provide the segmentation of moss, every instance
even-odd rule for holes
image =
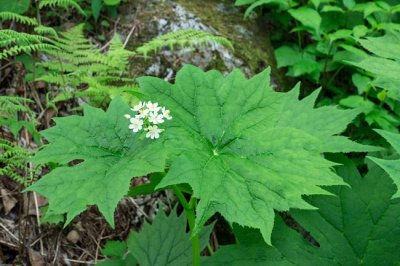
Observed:
[[[260,61],[263,62],[267,65],[271,65],[271,60],[266,46],[269,42],[268,36],[265,32],[261,32],[254,20],[244,20],[241,12],[233,6],[233,1],[209,0],[198,1],[194,0],[178,0],[179,3],[189,11],[199,16],[204,24],[212,26],[225,37],[231,40],[235,47],[235,56],[245,61],[253,73],[259,70]],[[244,32],[239,32],[242,28]]]
[[[145,24],[139,35],[135,37],[135,41],[128,46],[132,49],[150,40],[158,34],[158,30],[156,21],[163,18],[167,21],[173,21],[176,16],[172,8],[174,2],[179,4],[189,12],[200,18],[202,23],[213,28],[223,36],[231,40],[235,48],[233,53],[234,57],[242,61],[242,66],[239,62],[234,64],[246,69],[249,75],[253,75],[260,72],[267,66],[271,66],[273,81],[280,90],[286,90],[284,75],[277,69],[273,54],[273,50],[266,27],[266,23],[258,21],[255,19],[243,19],[243,10],[234,6],[234,0],[183,0],[152,2],[153,1],[140,0],[141,4],[144,8],[139,12],[135,18]],[[153,60],[146,61],[136,59],[131,71],[134,75],[138,75],[141,71],[149,66]],[[217,69],[221,71],[226,71],[228,70],[223,61],[218,56],[207,65],[207,69]],[[132,14],[128,13],[123,16],[122,22],[129,22],[132,18]]]
[[[267,24],[253,19],[244,19],[242,10],[234,6],[234,0],[205,0],[201,1],[193,0],[178,0],[177,2],[189,11],[201,18],[203,23],[211,26],[217,30],[220,34],[229,39],[233,43],[235,48],[234,55],[244,61],[245,65],[250,69],[252,75],[261,71],[267,66],[271,66],[274,82],[283,90],[287,90],[286,80],[282,72],[277,69],[275,59],[273,55],[274,50],[270,41],[269,35],[266,28]]]

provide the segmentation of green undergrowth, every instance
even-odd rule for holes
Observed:
[[[237,5],[249,5],[245,14],[253,19],[257,15],[269,17],[269,25],[282,27],[272,37],[278,66],[294,79],[303,80],[290,90],[271,83],[271,67],[254,66],[254,62],[270,63],[267,50],[259,51],[241,48],[254,46],[241,43],[229,26],[218,29],[227,38],[195,30],[179,30],[159,36],[131,50],[125,47],[125,41],[116,34],[103,46],[95,45],[84,24],[78,23],[66,31],[51,27],[41,15],[45,11],[66,10],[85,20],[99,20],[106,11],[116,13],[122,2],[109,0],[91,5],[84,1],[62,0],[43,0],[32,6],[38,17],[22,5],[5,8],[0,4],[0,17],[3,23],[0,33],[0,58],[10,66],[17,60],[25,66],[24,97],[0,95],[0,175],[13,179],[24,187],[23,193],[35,192],[47,198],[49,204],[43,209],[42,222],[61,223],[65,228],[76,222],[75,218],[85,212],[89,206],[95,206],[112,229],[116,228],[115,209],[123,197],[141,196],[167,192],[173,195],[170,207],[159,204],[157,214],[144,223],[140,230],[132,230],[127,238],[100,243],[102,255],[107,258],[97,263],[102,266],[151,265],[364,265],[397,265],[399,260],[400,174],[399,161],[400,143],[398,109],[399,28],[397,13],[400,8],[391,2],[313,1],[301,3],[283,0],[264,1],[238,0]],[[171,83],[159,77],[135,77],[130,74],[128,66],[161,50],[210,45],[221,45],[257,60],[248,64],[251,70],[258,73],[249,77],[239,68],[223,74],[226,69],[204,70],[190,64],[182,66]],[[63,110],[63,117],[55,117],[50,127],[45,126],[44,119],[50,109]],[[233,240],[222,245],[221,223]],[[30,98],[38,81],[43,82],[39,96]],[[147,177],[142,185],[133,185],[132,180]],[[215,1],[204,1],[203,8],[215,5]],[[68,104],[82,109],[73,113]],[[187,3],[195,10],[200,8],[199,4]],[[210,22],[216,18],[202,14]],[[46,99],[44,108],[39,98]]]

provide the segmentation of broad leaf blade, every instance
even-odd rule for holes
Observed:
[[[389,33],[381,37],[369,37],[364,39],[360,39],[359,42],[364,48],[371,52],[380,57],[397,60],[400,60],[400,50],[399,52],[400,44],[400,33],[395,32]]]
[[[311,209],[314,208],[302,199],[302,195],[327,194],[320,186],[337,185],[345,183],[330,170],[334,164],[321,157],[321,152],[331,152],[361,150],[361,145],[356,145],[344,138],[335,135],[341,133],[356,115],[358,111],[339,110],[335,108],[313,108],[317,93],[301,101],[298,100],[298,89],[286,94],[274,92],[269,84],[269,71],[264,71],[248,81],[238,69],[225,77],[215,71],[205,72],[193,66],[187,65],[177,74],[176,83],[172,85],[160,79],[149,77],[139,78],[141,88],[150,98],[169,108],[174,119],[167,125],[165,135],[165,145],[167,149],[174,152],[177,157],[172,157],[170,170],[157,187],[161,188],[171,185],[186,183],[191,186],[195,197],[200,199],[197,210],[196,225],[198,229],[202,225],[216,212],[221,213],[229,222],[260,229],[265,241],[269,244],[274,218],[274,210],[286,211],[292,208]],[[335,148],[334,144],[339,141],[350,146]]]
[[[394,192],[394,187],[389,178],[377,167],[373,167],[365,177],[361,177],[354,165],[346,163],[346,165],[338,168],[338,172],[352,187],[338,187],[331,189],[338,197],[324,196],[313,196],[309,202],[318,207],[319,211],[295,211],[291,214],[319,242],[319,247],[313,246],[294,230],[287,227],[279,217],[277,219],[273,234],[274,247],[266,246],[256,232],[243,229],[236,231],[240,244],[222,247],[213,257],[203,258],[204,265],[296,265],[300,266],[317,265],[396,265],[400,259],[400,230],[399,226],[400,208],[400,200],[390,200]]]
[[[297,9],[291,9],[288,11],[291,16],[297,20],[304,26],[312,30],[315,34],[319,35],[320,33],[320,27],[322,19],[319,13],[315,10],[311,8],[305,7],[301,7]]]
[[[152,224],[145,224],[141,231],[139,233],[132,231],[128,239],[128,249],[142,266],[165,265],[171,266],[174,265],[179,266],[192,265],[193,254],[192,249],[192,244],[190,238],[190,234],[186,232],[186,216],[183,214],[177,216],[175,208],[168,217],[161,209],[155,218]],[[199,235],[200,249],[204,249],[208,242],[210,234],[213,228],[213,223],[212,225],[206,226]]]
[[[397,188],[397,192],[392,196],[396,198],[400,197],[400,161],[399,159],[395,160],[388,160],[372,157],[367,157],[372,160],[387,172],[392,179]],[[390,132],[382,130],[376,130],[376,131],[391,144],[398,154],[400,153],[400,134]]]
[[[82,160],[84,161],[72,167],[64,166],[57,168],[45,176],[36,183],[27,189],[27,191],[35,191],[49,198],[49,206],[48,215],[67,213],[66,225],[77,215],[86,209],[87,205],[96,205],[110,224],[114,227],[114,210],[118,202],[128,191],[132,177],[142,176],[154,172],[164,171],[165,156],[160,141],[151,142],[138,134],[133,134],[128,128],[129,122],[123,116],[131,109],[118,97],[111,104],[107,112],[92,107],[86,106],[84,110],[84,117],[74,116],[56,119],[56,126],[44,131],[43,134],[50,143],[35,156],[34,161],[41,163],[53,162],[61,164],[65,164],[75,160]]]

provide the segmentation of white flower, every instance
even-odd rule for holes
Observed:
[[[127,119],[130,119],[132,117],[128,114],[126,114],[123,116]]]
[[[158,112],[161,108],[162,107],[158,107],[158,103],[153,103],[149,101],[146,105],[149,110],[149,111],[154,112]]]
[[[149,132],[146,133],[146,138],[156,139],[159,138],[159,134],[163,131],[160,129],[155,125],[154,126],[150,126],[145,130]]]
[[[136,118],[131,118],[130,120],[131,124],[129,125],[129,129],[132,129],[133,132],[137,132],[142,129],[143,124],[143,120],[139,119],[135,117]]]
[[[163,115],[153,112],[151,112],[149,118],[149,122],[155,124],[160,124],[164,122],[163,117]]]
[[[136,115],[136,117],[141,118],[145,118],[149,113],[150,112],[149,109],[142,109],[137,112],[140,114]]]
[[[131,110],[136,112],[142,109],[145,105],[145,103],[141,102],[138,103],[140,104],[133,106],[135,107],[131,108]]]
[[[164,106],[161,110],[162,114],[163,117],[169,120],[173,119],[172,118],[172,116],[170,116],[170,110],[165,109],[165,108]]]

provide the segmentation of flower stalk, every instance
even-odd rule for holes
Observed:
[[[194,236],[193,233],[195,225],[195,214],[196,200],[197,199],[192,196],[189,202],[188,203],[186,199],[181,191],[177,186],[173,186],[173,190],[179,201],[182,205],[185,211],[186,216],[188,221],[190,232],[192,245],[193,257],[193,266],[199,266],[200,264],[200,249],[199,236],[199,232],[197,232]]]

